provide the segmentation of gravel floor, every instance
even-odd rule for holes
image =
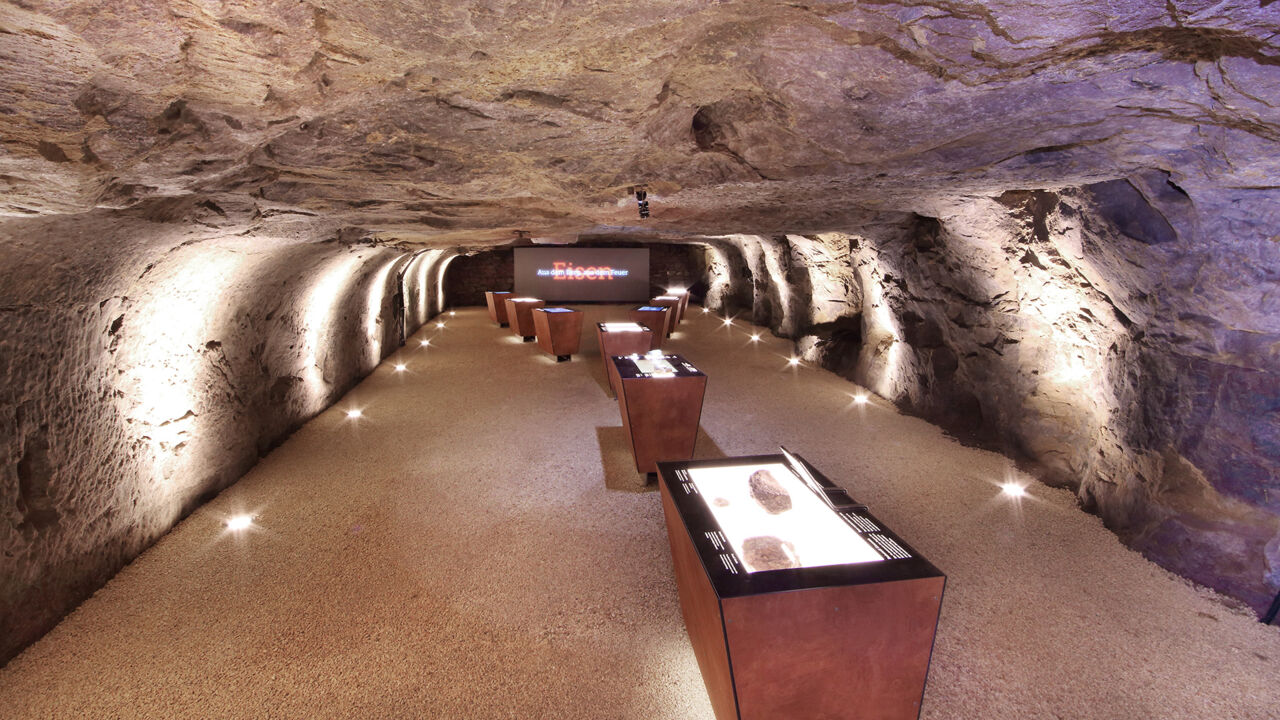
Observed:
[[[623,308],[590,306],[583,354],[561,364],[491,324],[483,309],[463,308],[442,330],[430,325],[334,407],[309,423],[231,488],[187,519],[36,644],[0,671],[0,718],[626,718],[696,720],[712,716],[680,616],[657,494],[633,471],[615,402],[608,398],[591,322],[625,316]],[[773,453],[780,442],[804,455],[947,572],[949,578],[922,717],[939,719],[1052,718],[1280,718],[1280,628],[1263,626],[1122,547],[1097,519],[1076,510],[1070,493],[1035,485],[1020,503],[1002,497],[998,484],[1010,478],[1029,483],[1000,455],[964,447],[923,421],[903,416],[882,402],[852,405],[855,386],[821,370],[787,367],[788,342],[767,336],[754,345],[741,323],[729,328],[694,307],[671,346],[709,375],[698,456]],[[236,535],[224,530],[225,519],[242,511],[256,514],[255,526]]]

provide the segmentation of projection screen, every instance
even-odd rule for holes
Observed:
[[[556,247],[552,248],[514,248],[514,290],[516,294],[550,301],[617,302],[643,301],[649,298],[649,250],[645,248],[603,248]]]

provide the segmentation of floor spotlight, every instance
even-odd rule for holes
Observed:
[[[1013,482],[1006,482],[1001,484],[1002,493],[1013,498],[1019,498],[1027,496],[1026,487]]]
[[[425,339],[420,341],[420,346],[425,348],[426,347],[430,346],[430,341]]]
[[[346,411],[346,416],[349,418],[354,419],[362,417],[362,411],[359,409],[351,409]]]
[[[852,399],[855,404],[864,405],[868,403],[870,398],[865,393],[854,394]]]
[[[724,318],[723,323],[723,325],[727,327],[732,325],[733,321],[732,318]]]
[[[788,359],[788,364],[793,367],[797,366],[801,363],[801,359],[793,356]]]
[[[406,365],[402,363],[394,364],[394,370],[397,372],[403,372],[407,369]]]
[[[231,531],[241,531],[247,529],[253,525],[253,516],[246,514],[240,514],[228,518],[225,522],[226,528]]]
[[[750,337],[751,342],[759,342],[760,338],[760,334],[752,334]]]

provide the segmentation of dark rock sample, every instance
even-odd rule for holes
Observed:
[[[789,494],[768,470],[759,470],[750,475],[749,482],[751,495],[769,514],[778,514],[790,510],[793,505]]]
[[[744,561],[751,570],[756,571],[786,569],[800,566],[798,556],[792,544],[773,536],[755,536],[745,540],[743,546],[745,556]]]

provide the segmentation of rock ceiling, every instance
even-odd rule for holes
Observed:
[[[1280,112],[1272,105],[1280,95],[1280,5],[1262,2],[1063,1],[801,2],[666,0],[644,2],[361,0],[249,2],[125,0],[0,5],[0,213],[16,216],[127,207],[151,216],[246,226],[284,218],[435,244],[510,241],[512,229],[569,237],[582,232],[662,233],[801,232],[850,227],[872,209],[928,210],[952,198],[1017,188],[1058,187],[1124,176],[1144,168],[1161,168],[1193,196],[1280,184]],[[629,188],[646,184],[653,217],[641,221]]]

